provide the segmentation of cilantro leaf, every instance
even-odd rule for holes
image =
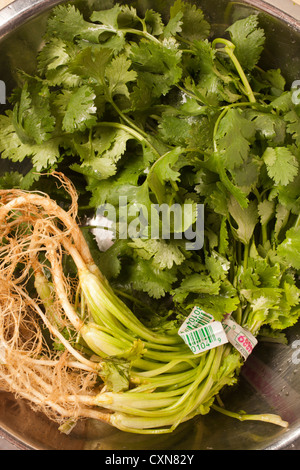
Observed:
[[[15,171],[13,172],[7,172],[1,175],[0,178],[0,188],[3,189],[11,189],[12,187],[17,188],[21,188],[22,176],[19,172]]]
[[[265,71],[262,72],[264,77],[269,83],[271,87],[270,92],[271,90],[271,94],[275,96],[279,96],[284,92],[286,84],[286,80],[283,76],[280,69],[271,69],[264,72]]]
[[[190,90],[200,94],[199,98],[204,97],[206,103],[214,106],[223,101],[234,102],[239,99],[240,95],[235,92],[234,86],[234,80],[231,75],[223,68],[221,66],[216,56],[216,51],[208,40],[194,41],[193,46],[195,52],[195,56],[192,69],[194,75],[197,70],[197,74],[194,86],[190,77],[186,80],[185,84]]]
[[[77,74],[81,77],[85,79],[91,79],[95,81],[99,85],[104,88],[105,84],[105,72],[107,65],[111,62],[112,58],[112,50],[109,48],[96,50],[91,47],[86,47],[81,51],[80,51],[75,59],[72,62],[70,67],[73,72]],[[102,88],[99,89],[102,91]]]
[[[185,145],[190,128],[190,122],[186,117],[182,116],[178,116],[177,113],[172,113],[165,111],[162,115],[159,124],[159,134],[162,140],[167,143],[177,146]]]
[[[279,308],[275,309],[271,309],[268,314],[267,321],[271,328],[278,330],[285,329],[290,327],[294,325],[297,321],[299,317],[299,297],[300,291],[294,283],[294,281],[286,280],[283,283],[282,293],[281,298],[279,304]]]
[[[23,162],[26,157],[31,157],[36,171],[40,171],[54,165],[58,160],[60,156],[59,146],[60,142],[60,138],[49,140],[41,144],[34,144],[22,142],[15,130],[13,123],[12,111],[8,111],[7,115],[0,116],[0,150],[2,158],[6,158],[14,162]]]
[[[258,204],[258,211],[260,218],[261,224],[264,225],[268,223],[271,220],[275,213],[275,203],[274,201],[264,200]]]
[[[162,203],[164,200],[166,192],[165,183],[167,181],[175,182],[179,181],[180,173],[172,168],[178,160],[181,153],[182,153],[182,149],[180,147],[172,150],[161,157],[155,162],[151,168],[147,177],[147,181],[151,189],[154,193],[157,199],[158,203]]]
[[[46,78],[46,82],[51,86],[63,85],[67,88],[77,86],[81,83],[81,78],[71,71],[71,65],[77,54],[79,53],[78,46],[70,42],[63,41],[62,39],[55,37],[51,37],[46,43],[39,53],[37,60],[37,69],[40,75]]]
[[[99,37],[103,32],[112,31],[111,25],[103,26],[92,23],[85,20],[80,10],[73,5],[60,5],[54,8],[47,24],[47,29],[46,36],[59,38],[63,40],[72,42],[81,39],[95,43],[99,43]]]
[[[261,138],[266,140],[274,145],[283,145],[286,137],[286,125],[283,119],[279,116],[268,113],[264,113],[253,109],[245,111],[245,116],[255,125],[256,131]]]
[[[294,109],[285,114],[284,119],[287,124],[287,131],[292,137],[296,142],[299,147],[300,143],[300,118],[296,110],[297,109]]]
[[[278,251],[279,255],[283,257],[287,263],[293,267],[298,270],[300,269],[300,227],[293,227],[287,231],[285,239],[278,247]]]
[[[226,30],[230,33],[231,40],[235,46],[235,54],[243,68],[247,70],[252,70],[258,62],[264,46],[265,40],[265,34],[263,29],[258,27],[259,22],[258,15],[255,14],[243,19],[237,21]]]
[[[228,272],[230,268],[230,263],[227,259],[227,258],[221,255],[221,254],[214,250],[213,249],[211,253],[208,257],[207,255],[206,258],[205,263],[207,268],[210,273],[210,275],[214,281],[223,280],[227,277]]]
[[[129,388],[130,368],[130,363],[125,361],[119,361],[113,360],[115,361],[110,360],[110,361],[103,361],[103,367],[101,371],[101,376],[106,386],[108,391],[116,392],[116,393],[125,391]]]
[[[156,240],[152,239],[144,240],[138,238],[128,243],[128,246],[132,247],[139,257],[143,259],[148,260],[153,259],[153,264],[159,269],[171,269],[174,265],[178,265],[182,264],[185,259],[185,257],[177,243],[172,242],[168,243],[167,241],[163,240]]]
[[[292,182],[291,182],[285,186],[280,186],[276,188],[276,192],[279,203],[284,207],[286,211],[290,211],[294,214],[299,214],[300,208],[300,174],[298,171],[298,175],[294,178]]]
[[[106,67],[105,75],[108,81],[108,87],[109,95],[112,97],[119,94],[124,95],[129,99],[129,92],[127,86],[128,82],[134,82],[137,77],[137,73],[133,70],[128,70],[131,66],[131,61],[127,58],[125,54],[121,54],[112,60],[112,62]]]
[[[104,276],[110,281],[117,279],[121,272],[124,259],[126,260],[131,255],[132,251],[129,247],[126,240],[117,239],[107,250],[103,251],[96,250],[95,259],[98,263]]]
[[[81,165],[73,164],[71,168],[76,171],[86,175],[88,180],[92,178],[100,181],[115,175],[117,172],[117,164],[126,152],[127,142],[133,137],[123,129],[104,128],[94,133],[92,141],[89,140],[84,143],[74,143],[76,151],[77,151],[82,161]]]
[[[140,79],[142,81],[152,90],[152,95],[157,98],[168,93],[173,85],[178,83],[182,76],[182,68],[180,67],[181,59],[181,53],[176,42],[173,38],[165,39],[161,44],[159,44],[145,40],[141,40],[139,44],[132,44],[130,58],[133,65],[133,69],[137,72]]]
[[[177,33],[181,33],[182,31],[182,24],[183,12],[179,10],[176,14],[175,10],[173,13],[172,11],[172,15],[164,29],[163,34],[165,38],[168,38],[172,36],[176,36]]]
[[[292,182],[298,173],[299,164],[296,158],[291,151],[286,147],[275,147],[277,148],[268,147],[265,151],[262,157],[266,165],[269,176],[274,180],[275,184],[280,185],[286,186],[288,183]]]
[[[218,148],[225,165],[229,170],[233,170],[247,160],[250,152],[250,144],[255,134],[255,128],[252,122],[244,118],[242,112],[236,109],[230,109],[223,118],[220,123],[216,137]]]
[[[92,127],[96,124],[97,120],[96,114],[97,110],[95,103],[96,96],[91,87],[84,85],[73,90],[63,90],[56,98],[56,103],[63,116],[62,123],[62,127],[65,132],[72,133],[78,131],[83,131]]]
[[[55,127],[55,118],[51,112],[50,94],[49,87],[40,81],[32,79],[28,79],[21,90],[20,101],[16,103],[13,111],[14,123],[15,128],[22,141],[29,143],[33,143],[40,144],[50,139]]]
[[[231,197],[229,201],[228,210],[235,223],[236,224],[232,224],[232,231],[236,238],[246,245],[248,245],[253,234],[255,228],[258,221],[258,214],[257,205],[255,201],[250,201],[250,202],[247,208],[242,208],[238,203],[234,197]]]
[[[118,18],[122,10],[122,7],[118,4],[116,4],[113,8],[105,10],[94,11],[91,16],[91,21],[95,23],[100,23],[106,26],[107,26],[108,30],[111,30],[112,32],[116,32],[118,28]]]
[[[190,293],[197,294],[201,294],[218,295],[220,288],[220,281],[215,282],[206,274],[202,273],[200,274],[196,273],[186,277],[182,282],[179,287],[175,288],[172,294],[175,302],[182,303]]]
[[[164,297],[171,291],[173,283],[175,282],[177,277],[175,272],[172,270],[159,270],[152,260],[148,261],[141,259],[130,263],[126,267],[126,272],[122,277],[122,272],[117,281],[117,285],[123,289],[132,291],[132,289],[144,292],[154,299],[159,299]]]
[[[162,20],[162,17],[160,13],[155,11],[152,9],[147,9],[144,19],[145,23],[147,27],[147,31],[154,36],[160,36],[164,31],[164,24]]]
[[[286,225],[290,216],[290,210],[284,205],[280,203],[276,205],[276,219],[274,229],[274,235],[277,241],[281,232],[281,231]]]
[[[249,269],[252,270],[252,274],[256,276],[256,284],[262,288],[267,287],[271,287],[276,288],[280,286],[281,276],[280,267],[279,263],[271,264],[268,260],[259,257],[254,259],[250,257],[248,265]]]
[[[192,42],[196,40],[202,39],[206,39],[210,32],[210,25],[204,17],[203,11],[195,5],[185,2],[181,0],[176,0],[173,5],[170,9],[170,16],[172,20],[176,19],[177,23],[177,30],[178,28],[178,21],[180,21],[180,27],[181,31],[178,31],[183,38],[188,40]],[[174,28],[174,22],[173,25]]]

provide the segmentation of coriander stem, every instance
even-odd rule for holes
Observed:
[[[245,87],[246,93],[248,97],[250,102],[255,103],[256,101],[254,94],[251,88],[247,78],[239,62],[236,57],[233,53],[230,48],[225,47],[225,50],[231,59],[235,66],[238,72]]]
[[[230,109],[236,107],[252,107],[258,106],[258,104],[257,102],[253,103],[255,102],[244,101],[246,102],[242,101],[244,102],[238,102],[232,103],[221,108],[222,109]]]
[[[126,29],[122,29],[119,31],[122,31],[124,33],[133,34],[146,37],[148,39],[160,45],[163,44],[159,40],[149,33],[144,29],[143,31],[134,29],[135,28],[130,28]]]
[[[241,242],[237,242],[237,253],[238,263],[241,264],[242,256],[242,244]]]
[[[184,53],[196,55],[195,51],[194,51],[191,49],[180,49],[181,52]]]
[[[177,34],[176,37],[177,40],[187,45],[192,47],[194,46],[193,42],[188,40]]]
[[[240,304],[236,312],[235,319],[237,323],[241,325],[242,321],[242,308]]]
[[[223,109],[223,110],[218,117],[218,118],[215,124],[213,132],[213,137],[214,151],[217,152],[218,150],[216,138],[219,127],[221,121],[228,111],[229,107],[227,107]]]
[[[246,325],[248,318],[251,308],[251,305],[248,303],[244,311],[242,316],[241,323],[239,324],[243,325],[241,326]]]
[[[253,192],[255,195],[259,204],[261,201],[261,195],[260,195],[258,190],[256,189],[258,188],[253,188]]]
[[[214,404],[213,403],[212,408],[215,410],[223,414],[237,419],[241,421],[252,420],[267,422],[278,425],[285,428],[289,425],[288,424],[287,422],[282,420],[283,419],[279,416],[274,414],[266,414],[268,413],[255,415],[253,414],[245,414],[232,412],[224,409]]]
[[[234,53],[234,51],[235,47],[233,43],[227,40],[222,38],[218,38],[213,41],[212,46],[214,47],[219,43],[224,45],[225,46],[222,50],[227,53],[234,65],[241,79],[246,91],[246,93],[250,102],[255,103],[256,101],[255,97],[245,73],[238,60]]]
[[[201,362],[197,369],[197,376],[196,378],[187,389],[185,393],[181,396],[177,402],[169,408],[175,408],[186,400],[199,385],[205,380],[207,376],[209,377],[214,364],[214,360],[216,353],[216,349],[211,349],[208,353],[206,362],[204,367],[203,368]]]
[[[141,134],[144,138],[146,138],[148,137],[146,133],[141,129],[137,126],[136,126],[134,122],[122,112],[113,100],[112,98],[110,101],[110,102],[114,108],[121,118],[122,119],[131,127],[136,131]]]
[[[133,34],[146,37],[148,39],[159,44],[161,44],[161,42],[147,31],[147,27],[144,21],[140,18],[138,18],[143,27],[143,30],[140,30],[132,28],[117,29],[103,25],[97,25],[100,32],[101,31],[108,31],[106,32],[117,34],[121,32],[124,34]]]
[[[132,135],[135,139],[142,143],[142,142],[146,144],[153,152],[159,159],[161,156],[159,153],[151,143],[141,134],[140,130],[138,131],[137,131],[131,127],[128,126],[120,123],[114,122],[101,122],[96,124],[96,127],[110,127],[124,130],[125,131]]]
[[[267,242],[268,240],[267,228],[267,224],[262,224],[262,243],[263,247]]]
[[[243,263],[244,269],[247,269],[248,264],[249,250],[249,244],[246,244],[244,250],[244,261]]]
[[[130,127],[120,123],[114,122],[101,122],[96,124],[96,127],[110,127],[118,129],[121,129],[127,132],[133,136],[134,138],[140,142],[142,142],[145,140],[143,136],[139,133]]]

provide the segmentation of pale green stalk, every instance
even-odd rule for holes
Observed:
[[[289,424],[280,417],[280,416],[273,414],[266,413],[260,414],[249,414],[237,413],[229,411],[221,407],[214,404],[213,403],[212,408],[222,414],[223,414],[232,418],[238,419],[240,421],[261,421],[271,423],[286,428]]]
[[[218,38],[213,41],[212,46],[213,47],[214,47],[218,44],[223,44],[225,47],[221,50],[227,53],[234,65],[240,77],[245,88],[246,95],[247,95],[250,102],[255,103],[256,101],[255,97],[251,88],[248,80],[243,69],[234,53],[235,46],[232,42],[227,40],[223,38]]]

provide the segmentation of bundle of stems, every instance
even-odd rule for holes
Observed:
[[[117,296],[93,260],[89,247],[77,222],[77,193],[71,182],[59,173],[52,173],[71,196],[70,210],[66,211],[44,193],[15,190],[0,190],[0,387],[28,400],[34,408],[43,411],[52,419],[62,423],[69,419],[95,418],[127,432],[144,433],[170,433],[181,423],[197,415],[207,413],[221,389],[236,382],[236,374],[242,363],[239,354],[228,344],[194,355],[178,334],[177,329],[156,330],[146,327]],[[286,427],[287,423],[277,415],[264,414],[248,417]],[[76,276],[66,270],[65,258],[73,262]],[[240,415],[230,414],[240,420]]]

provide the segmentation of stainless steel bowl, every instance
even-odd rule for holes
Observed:
[[[266,412],[277,413],[290,422],[289,429],[282,429],[270,424],[255,422],[240,422],[212,411],[207,415],[183,424],[171,435],[159,436],[148,436],[127,434],[101,423],[90,420],[80,421],[70,435],[61,434],[54,423],[48,421],[43,415],[33,412],[25,401],[17,400],[9,394],[0,392],[0,437],[4,436],[12,445],[19,449],[48,450],[86,450],[97,449],[120,450],[191,450],[214,449],[243,450],[300,448],[300,355],[300,324],[288,330],[288,345],[269,343],[262,343],[258,345],[244,366],[238,385],[228,391],[224,399],[227,407],[234,411],[245,410],[249,413],[261,413]],[[261,0],[234,1],[220,0],[200,0],[201,6],[213,25],[214,32],[219,34],[223,32],[228,24],[240,17],[258,11],[267,37],[266,49],[263,59],[266,67],[280,68],[287,79],[287,86],[300,77],[300,22]],[[41,40],[49,10],[62,1],[58,0],[17,0],[0,12],[0,78],[7,84],[7,94],[16,85],[16,70],[20,68],[30,72],[34,69],[36,53],[41,44]],[[145,5],[154,9],[159,0],[140,0]],[[0,171],[4,170],[4,161],[0,161]],[[98,0],[100,5],[103,0]]]

